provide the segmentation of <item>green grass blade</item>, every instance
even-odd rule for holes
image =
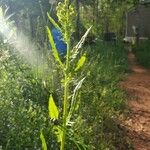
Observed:
[[[46,28],[48,35],[49,41],[51,45],[52,49],[52,52],[55,58],[55,59],[59,64],[63,69],[63,63],[62,63],[57,50],[55,43],[53,39],[53,37],[51,31],[47,25]]]
[[[49,111],[49,115],[52,120],[54,120],[58,119],[59,112],[57,107],[53,99],[52,95],[50,95],[49,102],[49,109],[48,107]]]
[[[43,150],[47,150],[47,146],[46,141],[42,132],[41,130],[40,137],[42,144],[42,148]]]

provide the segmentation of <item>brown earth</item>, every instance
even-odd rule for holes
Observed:
[[[127,133],[128,137],[132,140],[134,149],[137,150],[150,150],[150,70],[144,68],[136,63],[136,59],[134,55],[130,50],[129,52],[128,58],[129,60],[131,69],[131,73],[130,73],[125,81],[121,83],[122,88],[126,91],[127,91],[128,99],[129,115],[123,119],[121,121],[120,125]]]

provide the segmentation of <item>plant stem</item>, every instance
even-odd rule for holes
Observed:
[[[64,100],[63,115],[63,129],[62,133],[63,131],[62,136],[61,148],[59,149],[64,150],[65,141],[66,135],[66,120],[68,112],[68,86],[67,79],[67,75],[65,75],[65,80],[64,95]]]
[[[65,70],[64,77],[65,75],[64,86],[64,96],[63,111],[63,126],[62,135],[62,139],[60,147],[60,150],[64,150],[65,146],[66,134],[67,121],[68,111],[69,95],[69,74],[70,62],[69,58],[70,60],[70,41],[69,32],[67,27],[69,23],[69,0],[65,0],[65,5],[68,6],[67,9],[67,21],[65,23],[65,33],[66,37],[67,49],[66,61]]]
[[[68,40],[67,45],[67,52],[66,61],[65,74],[64,89],[64,97],[63,112],[63,123],[62,138],[60,150],[64,150],[65,145],[66,133],[67,115],[68,117],[68,105],[69,89],[69,78],[68,80],[69,76],[69,69],[70,63],[69,65],[70,50],[70,40]]]

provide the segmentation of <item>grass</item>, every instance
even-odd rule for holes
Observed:
[[[90,29],[86,33],[76,47],[71,50],[72,44],[70,40],[72,33],[74,30],[74,10],[71,6],[67,7],[69,5],[69,1],[65,0],[64,3],[59,3],[57,10],[57,15],[62,26],[62,30],[67,46],[67,52],[65,62],[61,60],[58,53],[49,28],[47,27],[48,36],[52,47],[52,52],[55,59],[51,59],[51,64],[48,63],[44,68],[39,68],[41,72],[38,77],[34,72],[35,70],[24,64],[19,56],[13,54],[12,55],[8,49],[8,57],[3,57],[9,46],[7,45],[1,45],[1,64],[0,64],[2,80],[0,82],[1,89],[0,94],[1,99],[0,104],[0,112],[1,120],[0,125],[2,138],[0,140],[2,148],[7,149],[16,149],[16,150],[29,148],[32,149],[39,149],[41,145],[40,137],[45,150],[48,148],[65,150],[74,149],[97,149],[101,150],[106,149],[115,149],[123,145],[123,149],[129,149],[129,145],[123,137],[116,123],[117,117],[124,111],[125,107],[124,92],[120,89],[118,84],[122,78],[124,73],[128,70],[127,56],[122,44],[119,42],[114,45],[98,41],[94,46],[82,48],[82,44]],[[53,19],[49,17],[51,22],[56,26],[57,26]],[[48,98],[50,94],[48,109],[47,111]],[[65,15],[61,16],[63,10]]]
[[[97,43],[90,47],[84,47],[81,53],[84,53],[84,49],[88,50],[86,56],[87,60],[82,70],[78,71],[74,78],[73,82],[77,83],[81,78],[86,77],[77,97],[80,101],[79,109],[73,114],[72,118],[75,122],[70,130],[66,132],[66,150],[73,149],[77,149],[74,141],[77,141],[79,146],[92,150],[97,149],[101,150],[106,149],[116,149],[116,147],[122,147],[119,149],[129,149],[130,145],[123,136],[123,134],[119,129],[116,123],[116,120],[119,114],[125,110],[124,92],[120,89],[118,84],[123,77],[125,72],[128,70],[127,56],[122,44],[117,42],[117,45],[110,45],[97,41]],[[2,60],[1,66],[2,68],[1,73],[3,78],[0,82],[1,87],[0,96],[1,94],[0,113],[1,119],[0,123],[1,135],[3,135],[0,141],[3,148],[20,150],[20,147],[24,149],[28,147],[33,149],[37,149],[41,147],[40,138],[40,130],[42,129],[48,148],[58,149],[59,145],[56,141],[56,138],[53,132],[53,123],[48,119],[47,104],[49,93],[44,93],[45,89],[44,89],[40,78],[35,78],[32,72],[32,70],[20,62],[18,62],[18,58],[13,58],[9,57],[8,59]],[[53,92],[54,97],[58,106],[62,105],[62,89],[60,85],[56,84],[52,89],[48,89]],[[57,69],[57,76],[53,76],[53,80],[57,82],[61,75]],[[25,93],[20,92],[20,87],[23,89]],[[70,92],[73,93],[72,87],[70,87]],[[6,80],[6,78],[11,78],[11,80]],[[49,77],[51,78],[51,73]]]
[[[48,98],[48,94],[42,84],[42,80],[36,77],[32,69],[28,65],[23,63],[21,58],[10,52],[8,48],[8,45],[4,44],[5,45],[1,45],[0,52],[1,53],[0,60],[0,75],[2,80],[0,80],[0,134],[1,136],[0,141],[0,145],[1,149],[7,149],[9,150],[14,149],[18,150],[27,148],[32,149],[39,149],[41,146],[41,142],[39,138],[39,129],[47,131],[47,135],[51,138],[51,134],[47,128],[49,126],[49,130],[52,128],[49,124],[49,120],[45,119],[47,118],[47,110],[43,107],[45,107],[46,99]]]
[[[85,140],[87,144],[90,148],[88,149],[114,149],[123,145],[122,149],[127,149],[131,146],[127,142],[125,138],[123,138],[123,133],[119,129],[116,123],[116,120],[119,114],[124,111],[126,107],[125,103],[124,92],[120,89],[118,84],[123,77],[125,72],[128,70],[127,55],[122,44],[117,42],[117,45],[113,45],[103,44],[102,42],[98,41],[96,45],[92,46],[88,51],[88,57],[89,61],[85,66],[82,72],[80,72],[80,75],[86,74],[87,77],[81,91],[81,104],[80,108],[81,112],[81,118],[80,122],[83,122],[80,127],[81,127],[80,131]],[[123,139],[119,142],[120,137]]]
[[[10,50],[8,50],[8,57],[4,57],[8,47],[12,50],[12,47],[8,46],[7,44],[1,45],[0,66],[1,70],[0,74],[3,80],[0,81],[0,85],[1,89],[0,94],[1,99],[0,104],[0,126],[2,138],[0,140],[1,145],[3,149],[14,149],[18,150],[23,149],[41,149],[41,141],[44,150],[49,149],[59,149],[63,150],[78,149],[87,149],[92,150],[97,149],[101,150],[106,149],[115,149],[118,147],[122,149],[129,149],[130,146],[123,137],[123,133],[119,129],[116,122],[118,115],[124,111],[125,107],[124,92],[120,89],[118,84],[122,78],[124,73],[128,69],[127,56],[122,44],[119,42],[114,45],[99,41],[94,45],[82,48],[82,46],[87,35],[90,30],[90,27],[75,48],[72,49],[71,37],[75,27],[75,8],[71,5],[69,0],[65,0],[64,3],[59,3],[56,9],[60,26],[48,15],[50,22],[57,28],[62,31],[62,33],[67,45],[67,52],[66,57],[63,61],[59,55],[49,27],[46,27],[50,44],[52,48],[53,59],[49,58],[47,50],[43,51],[44,55],[44,58],[49,59],[43,61],[43,68],[39,66],[35,68],[31,68],[25,64],[17,54],[12,54]],[[49,94],[50,96],[48,101]]]
[[[149,41],[144,41],[144,42],[137,45],[133,47],[133,51],[135,54],[137,58],[137,60],[139,63],[140,64],[145,67],[150,68],[150,41],[148,40]]]

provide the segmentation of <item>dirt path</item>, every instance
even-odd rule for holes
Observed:
[[[150,70],[146,69],[145,69],[137,64],[136,61],[135,57],[131,51],[130,51],[128,56],[131,67],[131,71],[132,71],[129,75],[126,81],[124,81],[121,85],[127,92],[129,98],[128,103],[128,105],[130,112],[129,116],[122,121],[121,124],[122,128],[126,131],[127,131],[128,136],[132,139],[134,148],[136,150],[150,150]]]

